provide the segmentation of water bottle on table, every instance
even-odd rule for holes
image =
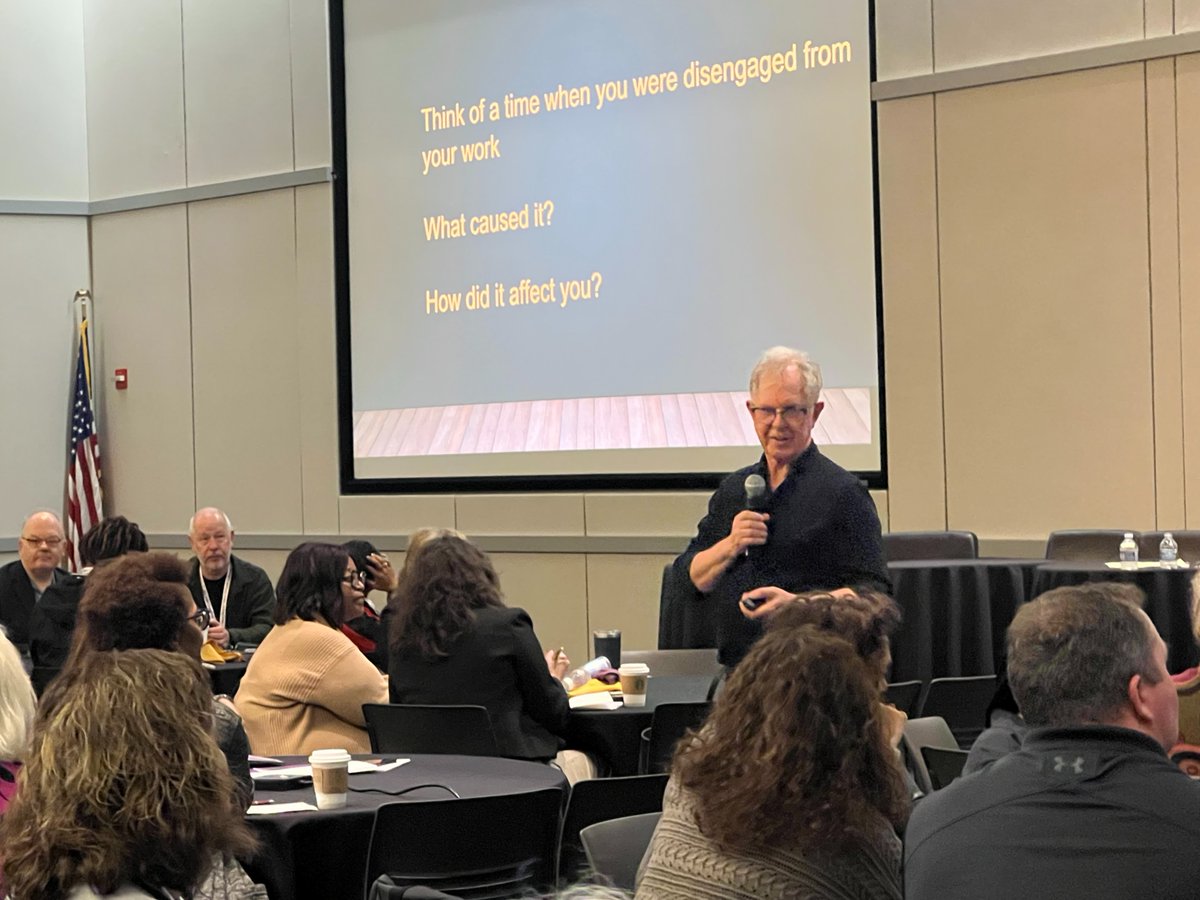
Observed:
[[[1178,564],[1178,547],[1177,543],[1173,537],[1172,533],[1167,532],[1160,543],[1159,548],[1159,556],[1160,566],[1164,568],[1175,568]]]
[[[1126,532],[1122,541],[1119,547],[1119,559],[1121,568],[1136,570],[1138,567],[1138,547],[1132,532]]]
[[[608,657],[600,656],[587,662],[582,666],[571,671],[562,679],[564,689],[569,692],[581,686],[591,679],[599,670],[612,668]]]

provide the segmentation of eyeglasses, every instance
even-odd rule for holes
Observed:
[[[787,424],[794,425],[803,421],[809,413],[809,408],[804,406],[786,406],[778,408],[767,406],[751,406],[750,411],[755,421],[762,425],[773,423],[777,415]]]
[[[211,614],[209,610],[202,608],[186,618],[195,624],[202,631],[208,628],[211,622]]]
[[[348,584],[365,584],[365,575],[361,572],[356,571],[352,573],[348,573],[341,578],[342,582]]]
[[[44,545],[53,549],[59,547],[65,540],[58,537],[42,538],[21,536],[21,539],[31,545],[36,547]]]

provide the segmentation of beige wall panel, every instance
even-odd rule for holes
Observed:
[[[337,532],[339,526],[338,505],[338,446],[335,317],[333,292],[332,195],[329,185],[315,185],[295,189],[298,351],[305,364],[300,367],[299,382],[301,398],[301,445],[304,530],[309,533]]]
[[[681,549],[695,532],[698,523],[706,513],[710,491],[698,492],[594,493],[584,495],[588,535],[647,536],[678,536],[682,538]]]
[[[884,311],[885,358],[889,528],[896,530],[934,530],[946,528],[943,431],[937,199],[933,97],[921,96],[877,104],[881,252]]]
[[[948,525],[999,538],[1043,537],[1050,529],[1071,527],[1150,528],[1154,523],[1154,465],[1149,306],[1145,123],[1143,66],[1139,63],[939,95],[937,109],[948,510]]]
[[[531,616],[537,636],[545,649],[564,647],[573,664],[579,664],[590,658],[590,636],[587,605],[587,576],[584,556],[580,554],[547,554],[493,553],[491,557],[499,576],[507,605],[524,608]]]
[[[290,0],[291,35],[292,98],[294,121],[295,168],[300,169],[331,165],[332,160],[331,143],[327,0]]]
[[[1141,39],[1143,35],[1143,0],[1089,0],[1083,5],[1077,0],[933,0],[934,58],[937,70],[941,71]]]
[[[92,200],[179,188],[186,185],[184,138],[181,9],[179,0],[84,0],[86,51],[88,160]]]
[[[881,524],[883,531],[892,531],[890,523],[890,507],[889,503],[888,492],[884,491],[871,491],[870,495],[875,505]]]
[[[288,0],[183,0],[184,48],[188,184],[197,185],[292,170],[294,166],[291,67],[290,13]]]
[[[1175,32],[1179,33],[1200,30],[1200,0],[1174,0]]]
[[[1183,408],[1186,521],[1189,528],[1200,528],[1200,354],[1194,351],[1194,336],[1200,335],[1200,255],[1195,250],[1200,244],[1200,53],[1177,58],[1176,62],[1178,101],[1178,157],[1180,246],[1185,249],[1180,258],[1180,332],[1192,340],[1184,342],[1190,352],[1185,352],[1181,361]]]
[[[396,535],[405,538],[413,531],[426,526],[455,527],[455,498],[450,495],[409,495],[405,496],[340,496],[339,501],[341,533],[347,537],[362,535]]]
[[[101,385],[102,432],[108,511],[129,516],[148,533],[182,533],[196,507],[193,445],[191,332],[188,269],[187,208],[178,205],[96,217],[92,221],[93,277],[97,311],[97,380]],[[111,370],[120,367],[129,369],[129,390],[117,391],[112,387]]]
[[[931,0],[884,0],[875,4],[876,78],[881,81],[898,78],[930,74],[933,70],[933,33]]]
[[[1145,38],[1152,38],[1170,35],[1174,33],[1175,6],[1176,0],[1144,0]]]
[[[27,0],[0,4],[0,110],[0,198],[31,200],[88,200],[83,14],[79,0]]]
[[[234,554],[264,569],[273,584],[277,583],[278,579],[288,555],[288,551],[246,549],[236,547],[236,535]],[[192,555],[188,553],[188,558]]]
[[[1177,155],[1175,69],[1174,59],[1147,61],[1147,115],[1151,298],[1153,365],[1156,512],[1157,524],[1162,529],[1180,529],[1185,522],[1182,366],[1184,344],[1180,326],[1178,162]]]
[[[548,493],[498,495],[476,494],[460,495],[455,498],[457,528],[471,535],[535,535],[584,536],[584,506],[582,495]]]
[[[674,560],[670,555],[613,555],[589,554],[587,558],[587,574],[589,631],[615,629],[622,630],[622,649],[655,649],[658,645],[658,619],[663,567]]]
[[[71,302],[75,291],[89,286],[87,222],[81,217],[0,216],[0,307],[9,326],[0,329],[0,374],[8,388],[0,394],[0,417],[6,423],[0,443],[0,536],[17,536],[24,515],[36,508],[61,510],[64,486],[68,412],[74,373],[74,335]]]
[[[189,205],[191,269],[197,503],[225,508],[242,532],[293,533],[302,532],[299,374],[306,362],[297,352],[296,236],[293,191],[284,190]]]

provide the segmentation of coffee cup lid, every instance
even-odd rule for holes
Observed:
[[[630,674],[649,674],[649,666],[644,663],[635,663],[623,663],[619,668],[619,673]]]
[[[333,749],[319,749],[312,751],[309,760],[310,764],[327,764],[348,763],[351,758],[347,750],[340,748]]]

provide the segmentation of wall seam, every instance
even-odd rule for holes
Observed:
[[[1178,58],[1172,60],[1172,93],[1174,124],[1174,149],[1176,208],[1175,236],[1176,244],[1176,292],[1178,299],[1178,334],[1183,335],[1184,317],[1183,313],[1184,301],[1182,272],[1183,268],[1181,175],[1180,162],[1180,141],[1178,71]],[[1183,340],[1180,344],[1180,404],[1181,434],[1185,451],[1182,463],[1182,488],[1183,526],[1188,524],[1188,460],[1186,452],[1187,442],[1187,406],[1185,397],[1187,381],[1184,377]]]
[[[188,287],[188,345],[191,388],[189,399],[191,408],[191,436],[192,452],[193,510],[198,509],[199,489],[199,460],[196,442],[197,429],[196,402],[195,323],[192,251],[190,228],[190,218],[191,204],[187,202],[184,206],[185,220],[185,241]],[[184,184],[188,185],[190,181],[188,154],[186,80],[186,56],[184,0],[179,0],[180,50],[181,74],[181,109],[183,133]]]
[[[932,108],[932,120],[935,220],[935,253],[937,276],[938,330],[941,418],[941,424],[943,484],[943,506],[944,528],[950,528],[949,509],[948,437],[947,437],[945,353],[941,242],[940,205],[940,181],[937,119],[938,97],[935,93],[931,98]]]
[[[1158,528],[1160,515],[1159,502],[1160,479],[1158,449],[1159,407],[1158,385],[1155,368],[1155,292],[1152,199],[1152,186],[1150,132],[1150,120],[1151,114],[1149,62],[1143,62],[1144,137],[1146,201],[1146,233],[1147,291],[1150,347],[1151,386],[1150,409],[1151,418],[1152,476],[1154,487],[1154,522]]]

